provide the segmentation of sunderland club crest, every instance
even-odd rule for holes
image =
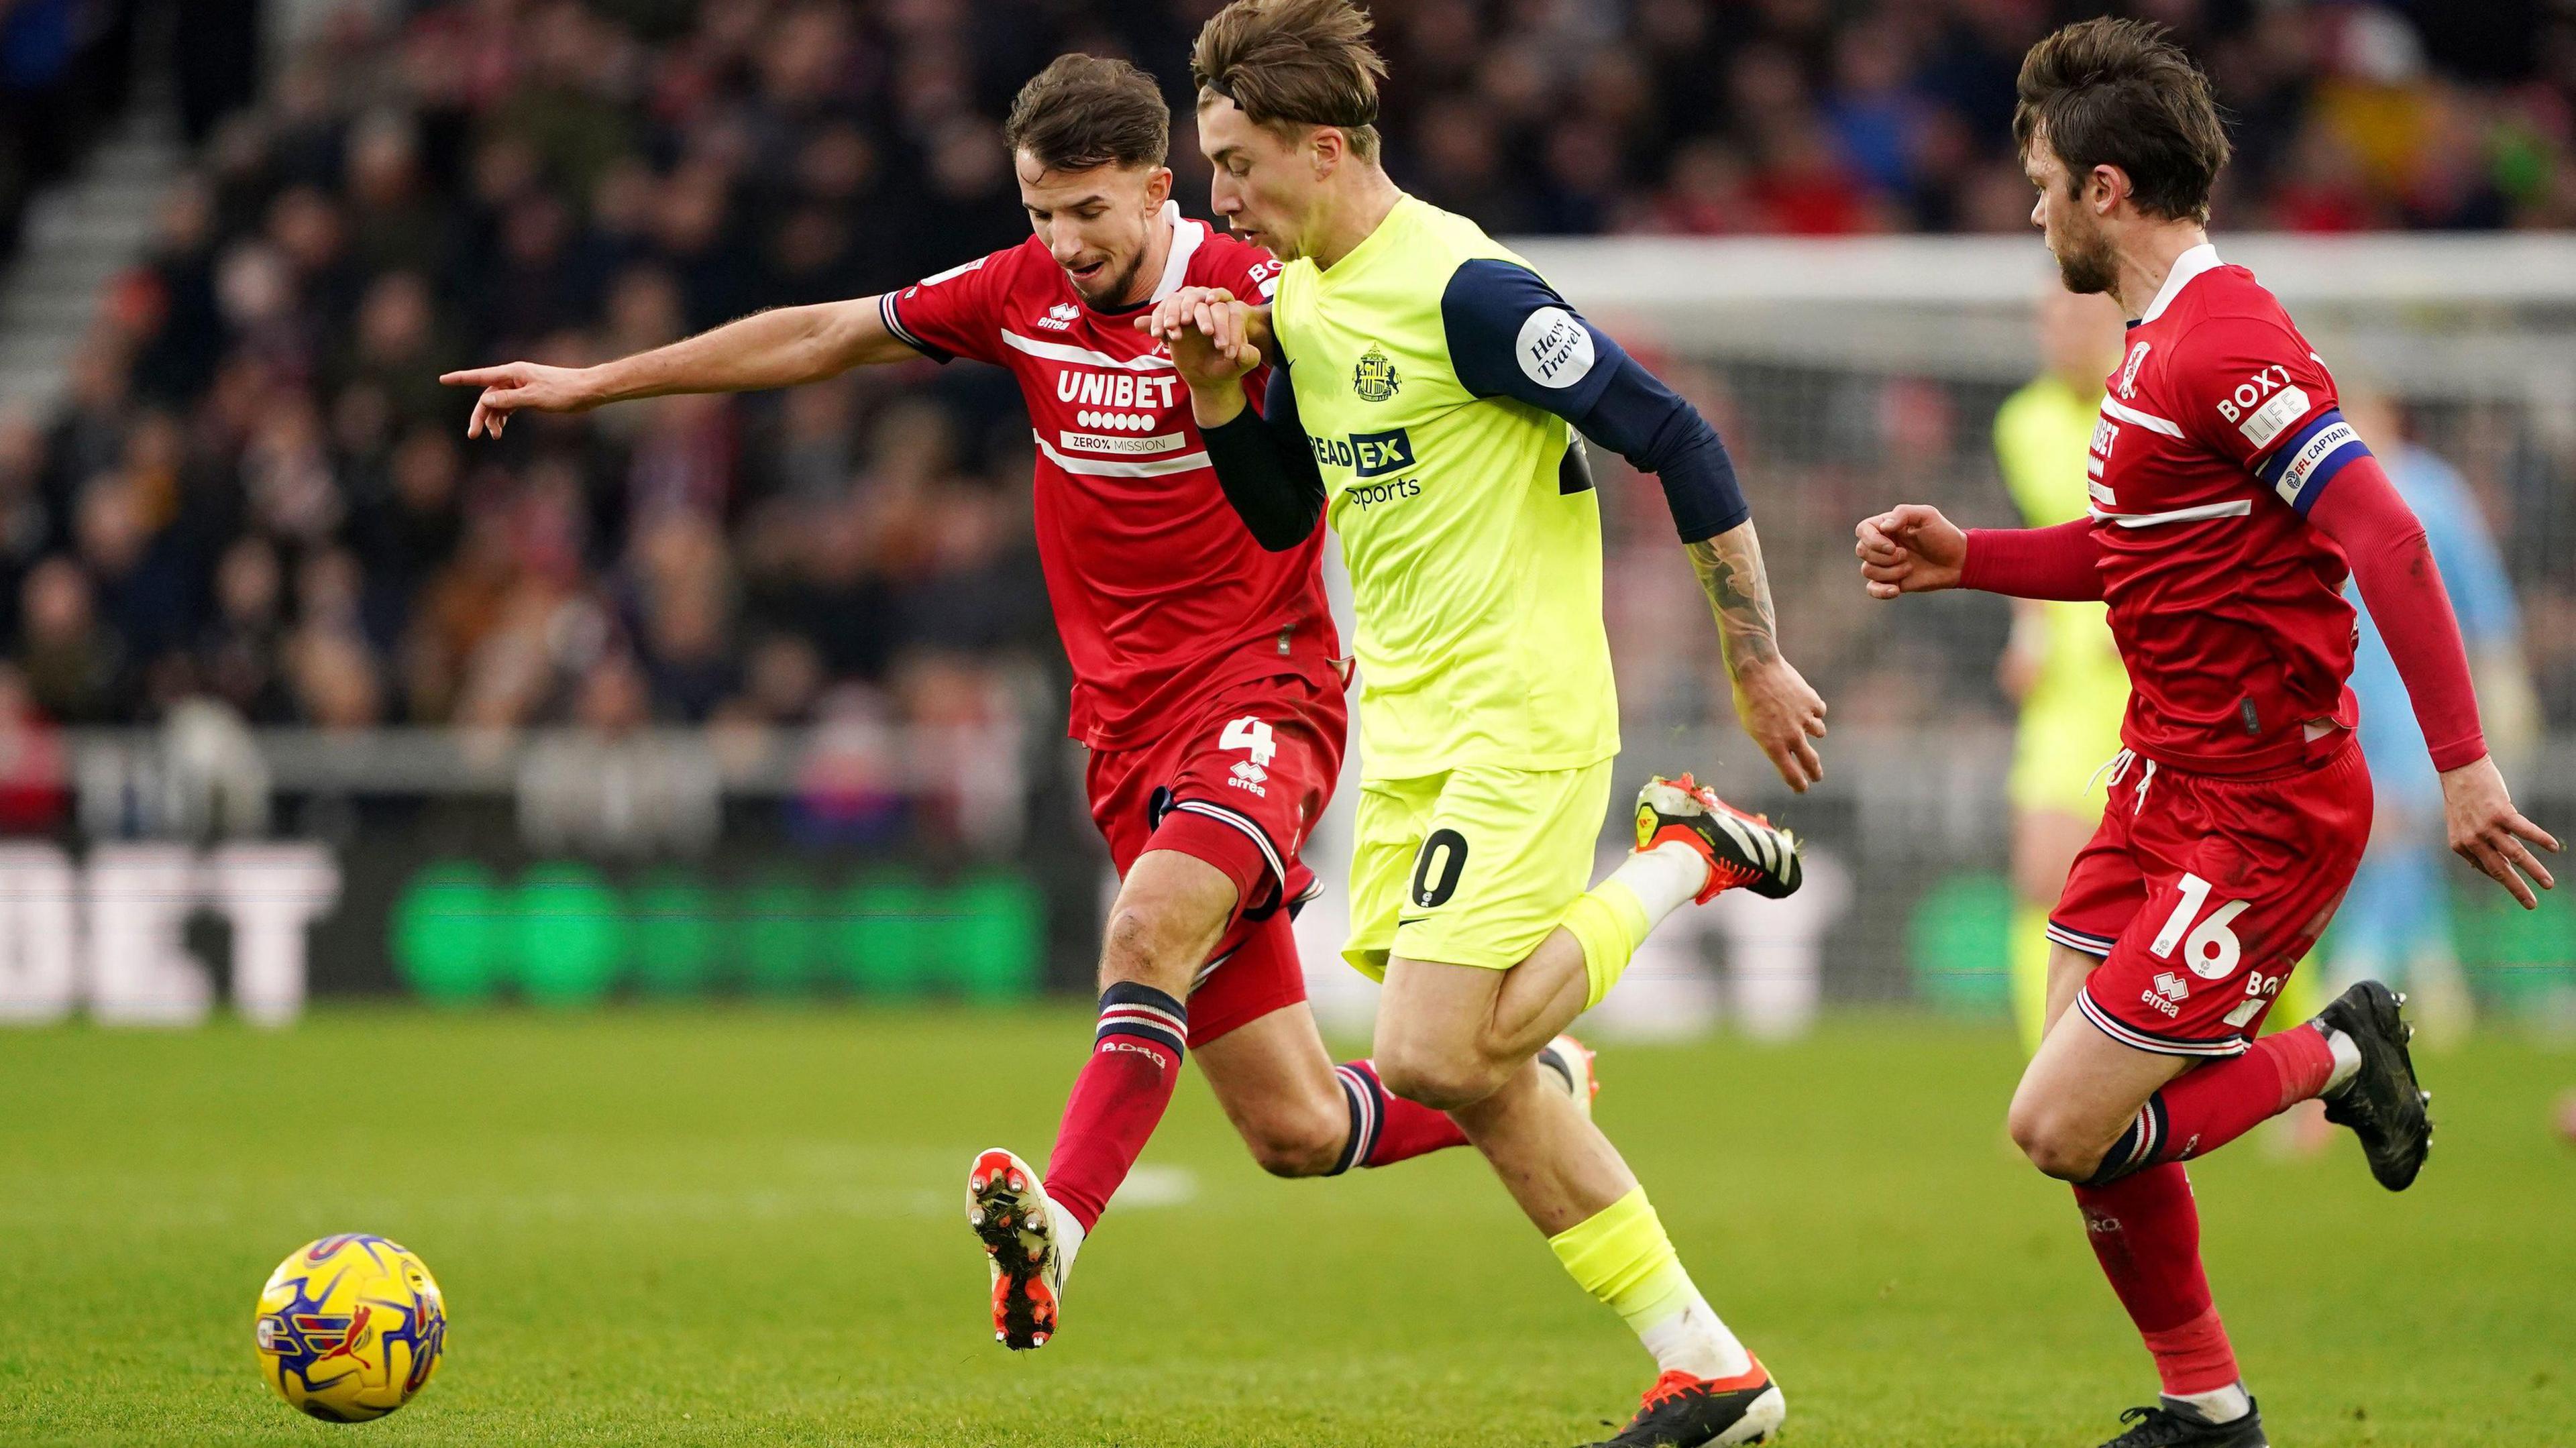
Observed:
[[[1353,379],[1354,390],[1361,399],[1371,402],[1383,402],[1395,395],[1401,385],[1396,368],[1380,349],[1373,345],[1355,364]]]

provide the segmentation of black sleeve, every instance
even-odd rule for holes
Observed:
[[[1441,309],[1453,367],[1462,384],[1479,396],[1507,396],[1555,414],[1661,481],[1678,532],[1686,543],[1714,536],[1749,520],[1750,511],[1721,438],[1697,411],[1576,312],[1529,268],[1498,259],[1477,259],[1460,265],[1444,292]]]
[[[1278,552],[1297,548],[1312,536],[1322,516],[1326,494],[1323,479],[1298,413],[1285,361],[1275,366],[1268,381],[1262,410],[1246,407],[1233,421],[1201,433],[1223,493],[1256,539],[1267,551]]]

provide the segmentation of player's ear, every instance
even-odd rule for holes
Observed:
[[[1316,179],[1321,180],[1328,176],[1339,166],[1347,150],[1347,134],[1338,128],[1327,126],[1315,126],[1309,132],[1308,148]]]
[[[2121,168],[2105,163],[2093,167],[2086,180],[2087,201],[2099,214],[2108,215],[2131,190],[2129,179]]]
[[[1175,173],[1167,166],[1156,166],[1146,178],[1146,193],[1150,209],[1158,211],[1171,194]]]

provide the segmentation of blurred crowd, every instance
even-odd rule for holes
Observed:
[[[1378,7],[1396,75],[1389,102],[1393,166],[1427,196],[1503,232],[1838,233],[1920,230],[2010,233],[2026,226],[2031,196],[2007,140],[2018,63],[2026,47],[2057,24],[2107,7],[2022,0],[1650,0],[1479,5],[1470,0],[1421,0]],[[2576,14],[2542,26],[2537,7],[2424,0],[2415,6],[2152,0],[2121,8],[2171,23],[2210,70],[2241,147],[2217,205],[2230,229],[2484,228],[2576,225]]]
[[[1017,85],[1060,49],[1129,54],[1170,85],[1183,204],[1202,213],[1206,185],[1187,131],[1186,50],[1214,0],[1113,4],[1103,0],[377,1],[331,10],[264,78],[256,103],[206,123],[193,170],[164,206],[151,256],[115,283],[55,416],[0,413],[0,636],[17,641],[0,710],[83,724],[155,718],[184,698],[220,699],[255,724],[580,722],[611,733],[649,722],[980,724],[1023,705],[1037,676],[1061,669],[1029,540],[1027,428],[1008,381],[988,369],[909,364],[771,397],[666,400],[514,425],[500,443],[463,439],[468,396],[437,384],[442,369],[516,357],[575,364],[654,346],[759,307],[851,296],[899,284],[1026,235],[997,122]],[[2030,196],[2005,141],[2017,56],[2068,9],[2031,0],[1385,0],[1388,161],[1400,182],[1501,232],[2023,230]],[[2158,2],[2137,7],[2175,23],[2209,61],[2244,146],[2219,207],[2228,226],[2318,229],[2576,225],[2576,24],[2528,6]],[[1986,418],[1930,387],[1868,402],[1892,437],[1929,428],[1971,472]],[[1865,472],[1766,448],[1757,422],[1744,444],[1843,525],[1870,503]],[[1700,670],[1679,658],[1636,661],[1639,707],[1723,715]],[[1641,629],[1698,638],[1686,573],[1676,586],[1612,603]],[[1791,527],[1774,574],[1840,578],[1846,541]],[[1628,489],[1615,509],[1623,547],[1669,546],[1653,489]],[[1806,615],[1863,650],[1856,590],[1819,590]],[[1729,426],[1746,421],[1724,378],[1694,382]]]

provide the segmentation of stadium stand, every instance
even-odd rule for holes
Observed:
[[[13,640],[15,706],[70,725],[152,720],[186,697],[215,695],[256,723],[812,720],[822,705],[901,719],[975,717],[1010,707],[1056,659],[1025,521],[1026,434],[1007,384],[974,368],[911,367],[782,396],[652,402],[576,419],[532,419],[497,446],[462,441],[463,397],[435,385],[442,368],[518,355],[579,361],[651,346],[751,309],[890,287],[1024,235],[995,121],[1018,82],[1060,48],[1129,53],[1166,80],[1179,107],[1179,193],[1198,211],[1205,188],[1186,128],[1186,40],[1213,0],[1134,6],[909,0],[878,4],[503,3],[348,5],[282,52],[256,106],[211,127],[144,264],[118,277],[58,414],[0,416],[0,636]],[[2029,198],[2004,141],[2015,55],[2069,7],[1987,0],[1931,5],[1418,2],[1382,7],[1396,74],[1387,121],[1397,177],[1503,233],[2019,230]],[[2556,227],[2576,222],[2576,21],[2538,5],[2251,5],[2168,0],[2144,8],[2179,25],[2210,60],[2246,151],[2221,216],[2237,228]],[[1867,683],[1861,619],[1831,554],[1861,499],[1838,463],[1766,448],[1755,422],[1750,477],[1795,540],[1784,606],[1832,687]],[[1868,448],[1909,448],[1927,487],[1993,491],[1979,416],[1943,392],[1890,383],[1869,402]],[[1656,639],[1690,635],[1688,591],[1626,601],[1631,711],[1692,721],[1724,708]],[[1937,687],[1854,708],[2002,713],[1972,645]],[[1664,547],[1650,491],[1624,490],[1615,547]],[[1716,375],[1696,379],[1715,415],[1743,419]]]

